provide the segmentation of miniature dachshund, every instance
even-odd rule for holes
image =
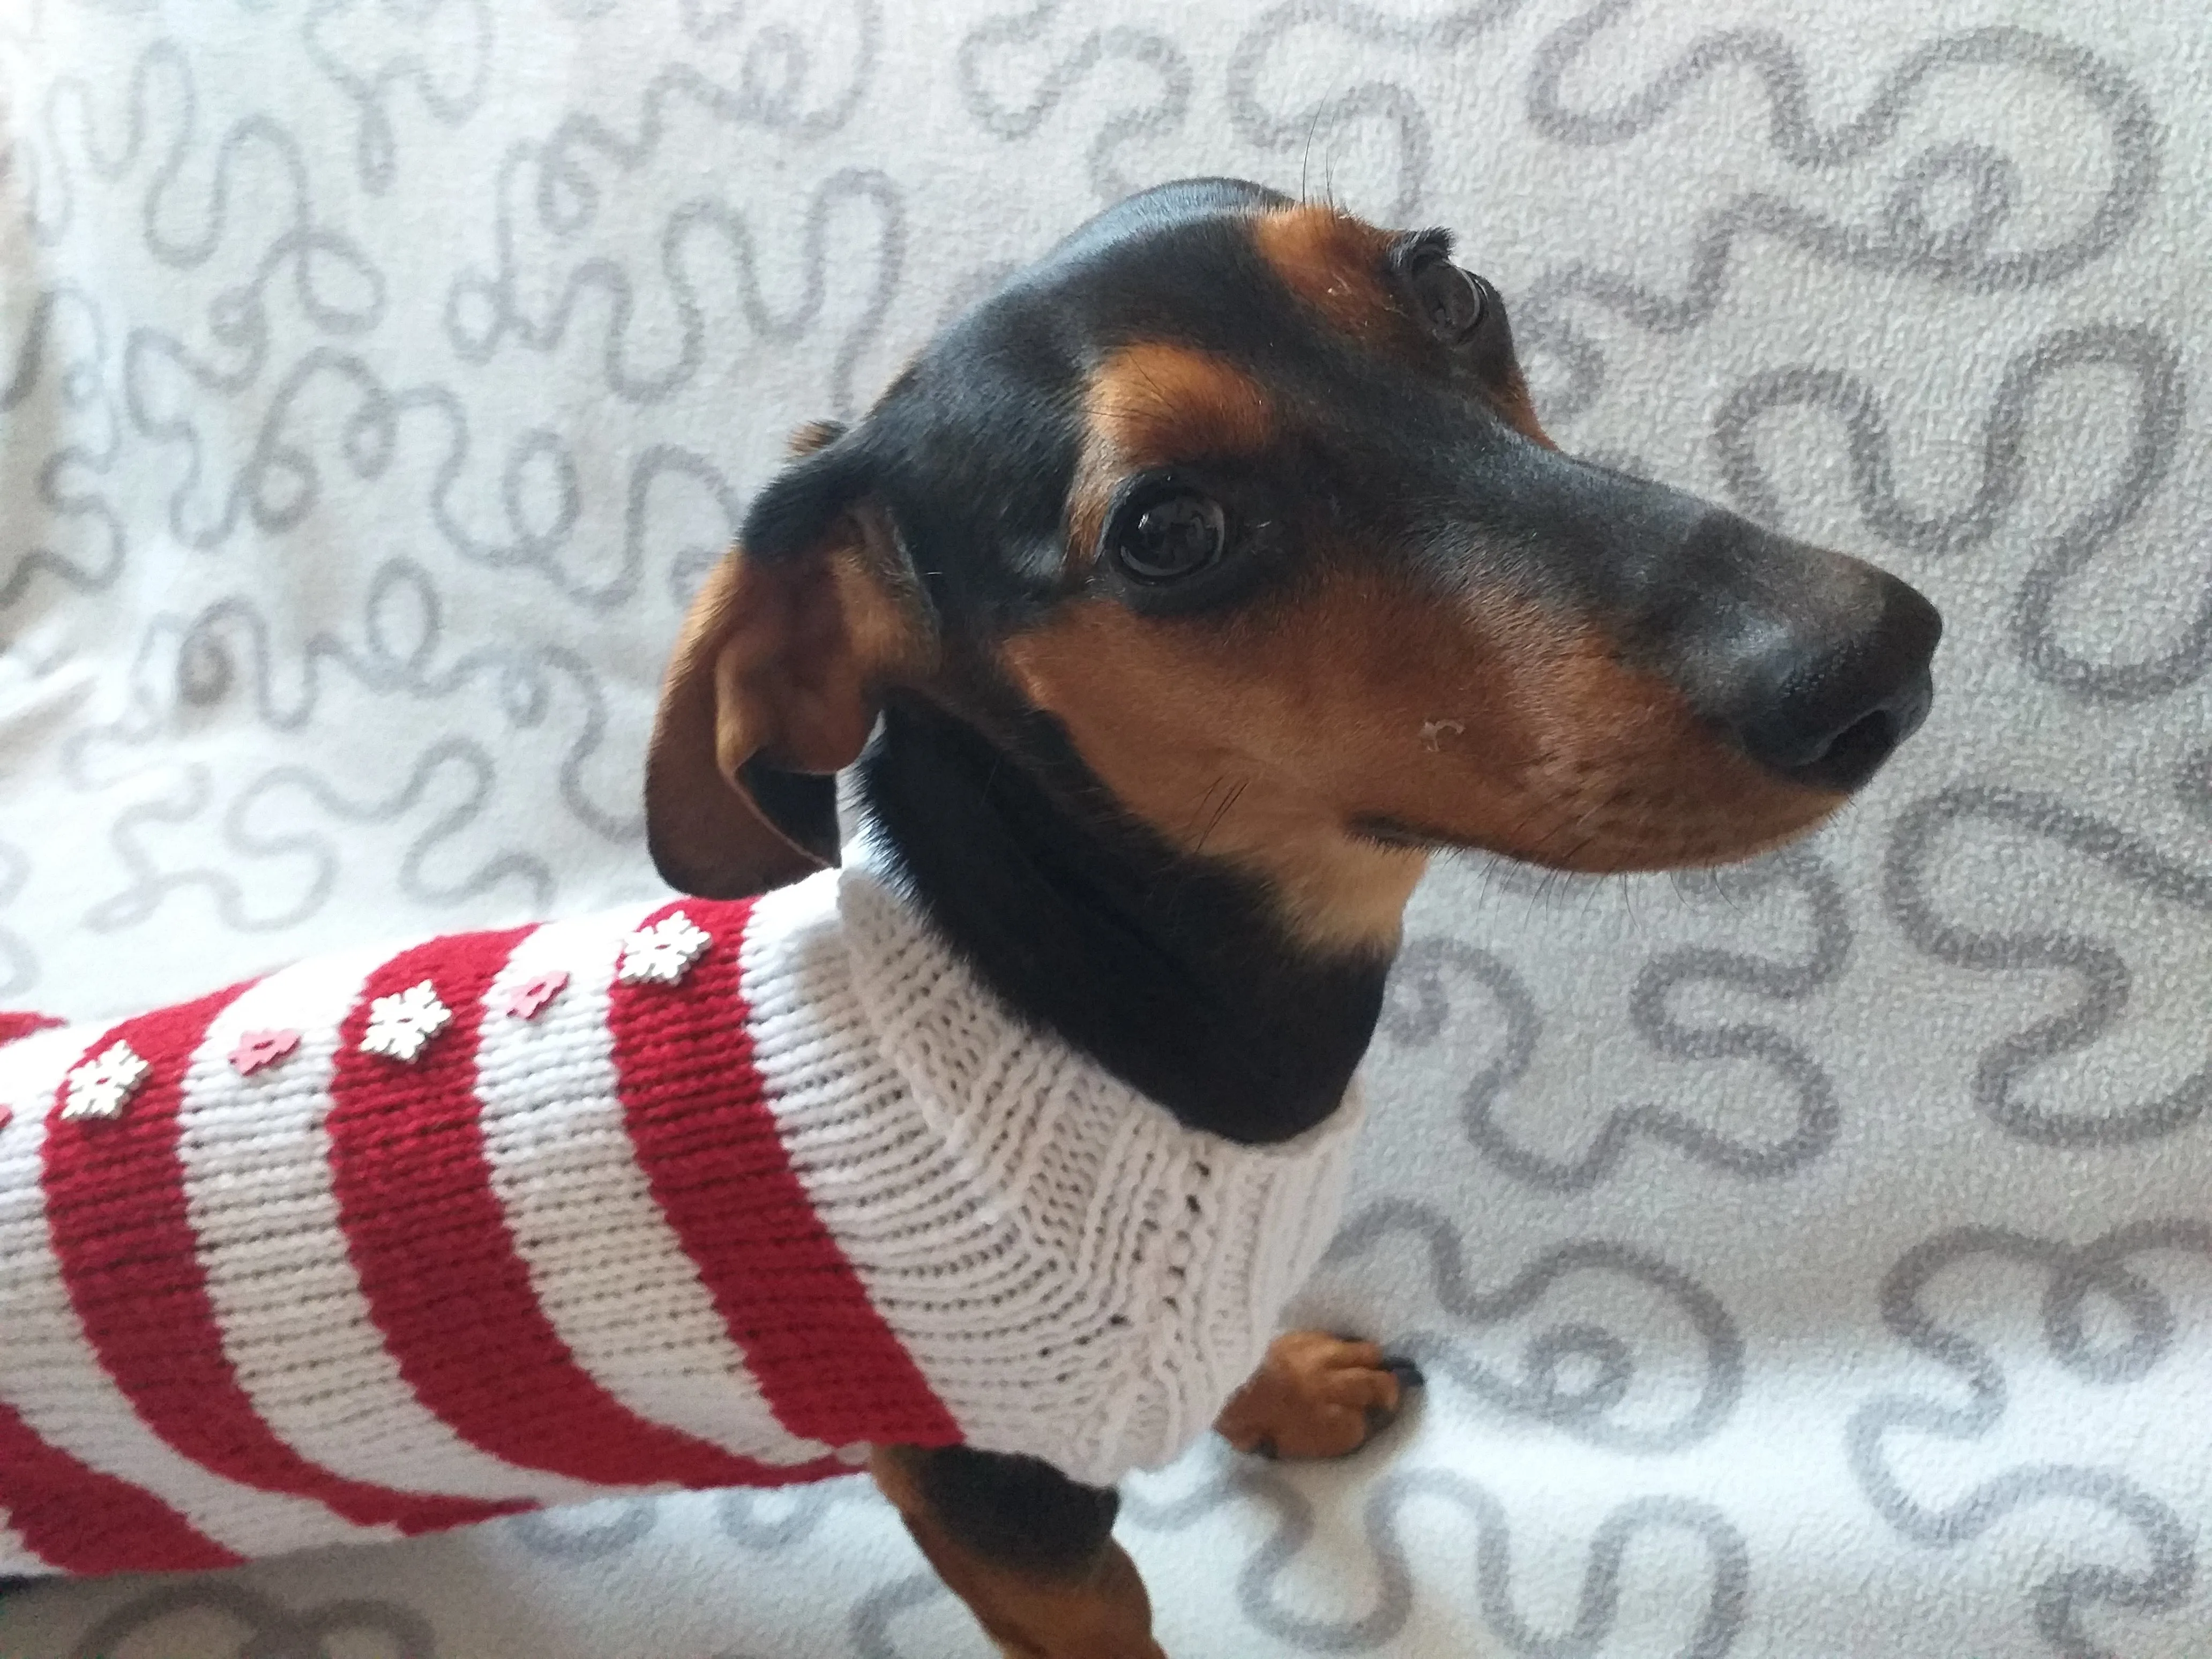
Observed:
[[[1005,1002],[1195,1127],[1247,1146],[1291,1140],[1337,1111],[1371,1038],[1408,898],[1434,854],[1466,848],[1570,872],[1655,871],[1742,860],[1811,831],[1851,796],[1928,714],[1939,615],[1914,587],[1858,560],[1780,537],[1704,500],[1561,453],[1536,420],[1498,291],[1455,262],[1446,231],[1394,232],[1248,182],[1209,178],[1155,187],[1103,213],[949,325],[858,422],[806,428],[685,623],[647,762],[648,834],[657,866],[678,890],[709,898],[758,893],[837,860],[840,771],[934,927]],[[926,1555],[1006,1653],[1060,1659],[1158,1656],[1145,1587],[1110,1534],[1116,1500],[1037,1462],[969,1449],[883,1447],[871,1468]],[[1352,1451],[1398,1409],[1404,1373],[1372,1345],[1304,1332],[1282,1338],[1217,1425],[1239,1449],[1319,1458]]]

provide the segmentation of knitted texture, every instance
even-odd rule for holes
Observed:
[[[1169,1461],[1198,1436],[1255,1364],[1334,1226],[1358,1103],[1285,1147],[1243,1148],[1188,1129],[1083,1057],[1012,1018],[862,860],[741,904],[693,901],[313,961],[115,1026],[35,1030],[0,1054],[0,1573],[209,1567],[314,1544],[398,1537],[611,1492],[785,1483],[848,1471],[868,1443],[956,1444],[1036,1455],[1093,1485]]]

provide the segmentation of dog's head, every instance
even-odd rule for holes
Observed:
[[[675,886],[707,896],[756,891],[836,858],[830,775],[860,755],[886,697],[916,696],[966,721],[1017,765],[1043,741],[1073,751],[1087,811],[1132,819],[1170,848],[1232,865],[1270,890],[1292,933],[1326,947],[1388,949],[1428,848],[1474,848],[1562,869],[1606,872],[1726,862],[1786,842],[1832,814],[1925,716],[1939,617],[1916,590],[1862,562],[1773,535],[1711,503],[1560,453],[1535,420],[1498,294],[1454,264],[1443,234],[1393,232],[1239,181],[1163,185],[1105,212],[948,328],[852,428],[810,428],[797,460],[753,504],[739,545],[698,598],[670,671],[647,771],[653,855]]]

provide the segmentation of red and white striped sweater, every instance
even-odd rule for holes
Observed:
[[[393,1538],[614,1492],[793,1482],[845,1472],[871,1443],[959,1443],[1036,1455],[1094,1485],[1169,1461],[1199,1435],[1255,1364],[1334,1227],[1357,1103],[1287,1146],[1244,1148],[1194,1131],[1000,1006],[864,860],[750,902],[692,901],[318,960],[113,1026],[45,1029],[0,1048],[0,1574],[206,1567],[310,1545]]]

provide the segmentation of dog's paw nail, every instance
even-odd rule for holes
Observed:
[[[1389,1357],[1385,1359],[1383,1368],[1397,1377],[1402,1390],[1419,1390],[1426,1388],[1425,1374],[1414,1360],[1402,1357]]]

